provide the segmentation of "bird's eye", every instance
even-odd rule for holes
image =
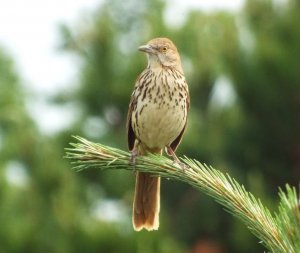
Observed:
[[[165,53],[167,51],[167,47],[162,47],[161,50],[161,52]]]

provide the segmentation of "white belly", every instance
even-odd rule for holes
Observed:
[[[161,149],[171,144],[180,134],[186,124],[187,114],[187,100],[188,92],[185,81],[184,76],[178,74],[175,76],[173,72],[166,71],[162,76],[158,75],[154,78],[152,75],[152,82],[146,82],[142,77],[139,81],[141,85],[136,86],[133,96],[136,97],[136,103],[131,118],[132,127],[136,136],[143,144],[152,149]]]
[[[163,148],[166,146],[171,144],[178,136],[182,130],[184,126],[185,122],[184,117],[184,111],[180,110],[179,106],[175,106],[171,108],[166,106],[159,108],[154,104],[148,104],[148,106],[144,108],[142,112],[138,117],[137,123],[140,129],[137,132],[137,136],[140,141],[145,144],[150,148]]]

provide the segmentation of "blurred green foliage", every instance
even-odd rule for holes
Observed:
[[[61,50],[74,55],[78,60],[78,86],[67,93],[57,95],[53,100],[56,104],[74,103],[80,109],[77,120],[70,129],[51,136],[41,134],[25,108],[25,101],[32,98],[25,92],[11,59],[0,49],[0,252],[121,252],[126,253],[175,252],[238,252],[242,253],[263,252],[263,248],[245,228],[210,199],[181,183],[164,180],[162,186],[161,230],[151,233],[144,232],[134,233],[131,227],[131,209],[134,185],[134,175],[127,172],[102,172],[94,170],[78,174],[70,170],[70,166],[62,157],[73,133],[90,139],[121,148],[127,148],[125,127],[127,108],[135,79],[146,65],[146,57],[137,51],[137,47],[154,37],[163,36],[169,37],[176,43],[181,55],[191,94],[191,106],[188,130],[178,151],[179,156],[184,154],[227,171],[256,195],[268,202],[271,209],[277,199],[277,188],[287,182],[295,186],[300,180],[300,31],[299,1],[291,0],[284,3],[261,0],[248,1],[240,14],[220,12],[206,13],[191,11],[181,25],[173,25],[166,22],[164,16],[167,6],[162,0],[149,1],[143,0],[117,1],[103,1],[95,12],[82,18],[73,30],[64,25],[60,27],[62,37]],[[23,175],[22,183],[11,182],[9,174]]]

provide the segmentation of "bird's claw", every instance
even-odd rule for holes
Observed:
[[[167,153],[171,155],[173,159],[173,165],[179,165],[183,171],[184,172],[186,171],[187,167],[184,163],[180,161],[180,160],[176,155],[174,151],[173,151],[171,147],[166,147],[167,151]]]
[[[173,161],[173,165],[177,165],[181,168],[184,173],[186,172],[187,167],[183,162],[179,161]]]

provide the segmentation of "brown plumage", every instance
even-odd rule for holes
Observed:
[[[187,114],[189,107],[189,97],[188,88],[182,68],[179,54],[176,47],[171,40],[164,38],[156,38],[151,40],[145,45],[139,47],[139,50],[146,53],[148,57],[148,66],[139,76],[136,81],[129,106],[127,125],[128,133],[128,145],[133,157],[137,155],[145,155],[149,152],[162,154],[163,149],[166,148],[167,153],[176,159],[175,151],[181,140],[187,124]],[[146,173],[137,172],[135,192],[133,207],[133,228],[138,231],[144,228],[147,230],[157,230],[159,226],[160,194],[160,178]]]

